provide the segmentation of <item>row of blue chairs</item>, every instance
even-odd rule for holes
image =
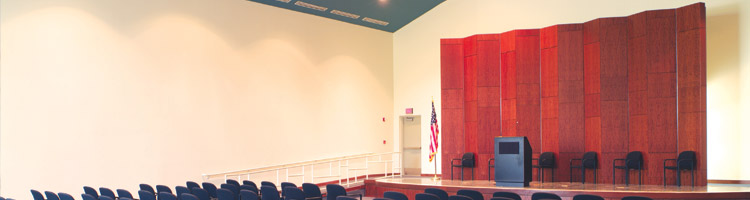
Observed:
[[[140,184],[138,194],[140,200],[210,200],[214,199],[225,200],[322,200],[322,195],[318,186],[311,183],[302,183],[302,190],[293,183],[287,182],[281,182],[281,193],[279,193],[278,188],[273,182],[263,181],[259,190],[253,181],[245,180],[241,185],[237,180],[228,179],[226,183],[222,184],[217,188],[213,183],[207,182],[202,183],[202,187],[198,183],[190,181],[186,181],[186,186],[175,186],[176,195],[169,186],[161,185],[156,185],[156,189],[148,184]],[[129,191],[122,189],[117,189],[117,196],[110,188],[100,187],[98,192],[93,187],[87,186],[83,186],[84,192],[81,196],[83,200],[130,200],[135,199]],[[73,196],[66,193],[57,193],[46,191],[44,196],[37,190],[31,190],[34,200],[45,200],[45,194],[47,200],[74,200]],[[339,196],[348,196],[344,187],[336,184],[326,185],[328,193],[326,200],[334,200]],[[359,199],[363,197],[360,194]]]
[[[484,200],[483,194],[475,190],[465,189],[457,191],[456,195],[450,195],[444,190],[437,188],[426,188],[423,193],[416,194],[414,200]],[[495,192],[490,200],[522,200],[521,196],[512,192]],[[403,193],[392,191],[383,192],[383,198],[376,198],[373,200],[409,200],[409,198]],[[555,194],[549,193],[537,192],[537,193],[532,194],[531,200],[561,200],[562,198]],[[573,200],[605,200],[601,196],[585,194],[581,194],[573,197]],[[622,200],[652,200],[651,198],[635,196],[622,197]],[[336,200],[353,200],[344,197]]]

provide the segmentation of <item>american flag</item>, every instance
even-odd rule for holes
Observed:
[[[429,162],[432,162],[433,160],[436,156],[438,145],[438,141],[439,131],[437,122],[437,118],[434,105],[434,99],[432,102],[431,127],[430,147]]]

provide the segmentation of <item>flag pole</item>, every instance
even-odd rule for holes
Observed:
[[[435,152],[431,154],[433,154],[434,170],[434,174],[433,181],[436,181],[440,179],[437,176],[437,157],[436,153],[437,153],[437,149],[436,147],[436,152]],[[434,96],[431,96],[433,104],[434,106]]]

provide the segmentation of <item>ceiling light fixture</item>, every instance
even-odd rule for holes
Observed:
[[[361,16],[359,15],[358,15],[350,13],[337,10],[332,10],[331,13],[337,15],[346,17],[354,19],[357,19]]]
[[[312,4],[300,1],[298,1],[294,3],[295,5],[303,7],[320,11],[326,11],[328,8]]]
[[[362,21],[365,21],[371,23],[377,24],[379,25],[386,26],[390,23],[388,22],[379,20],[366,17],[362,19],[364,20]]]

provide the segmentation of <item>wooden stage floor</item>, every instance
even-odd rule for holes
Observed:
[[[365,181],[366,196],[381,197],[384,191],[396,191],[404,193],[412,199],[415,194],[423,192],[425,188],[440,188],[446,190],[450,195],[454,195],[459,189],[471,189],[479,191],[484,194],[485,200],[489,200],[493,193],[499,191],[507,191],[514,192],[520,195],[525,199],[529,199],[533,193],[540,192],[554,193],[560,196],[564,199],[569,199],[578,194],[592,194],[601,196],[607,199],[620,199],[626,196],[643,196],[650,197],[654,199],[743,199],[750,200],[750,187],[718,185],[713,185],[698,187],[685,186],[679,187],[675,186],[645,185],[640,186],[631,184],[631,186],[606,184],[587,184],[563,182],[547,182],[543,183],[537,182],[532,182],[529,187],[521,188],[495,186],[494,183],[486,180],[468,180],[464,181],[456,180],[440,180],[434,181],[430,178],[414,177],[405,177],[401,178],[389,178]]]

